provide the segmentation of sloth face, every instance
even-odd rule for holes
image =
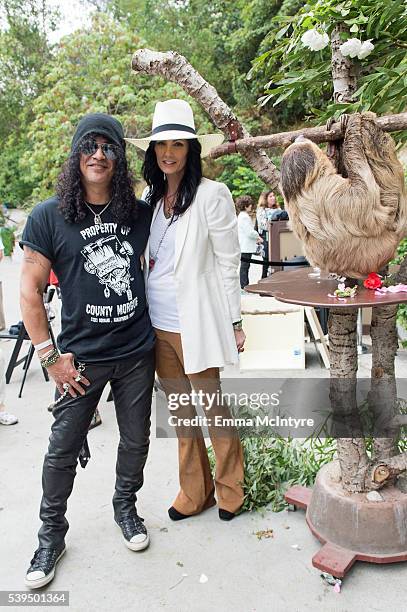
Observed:
[[[283,154],[281,168],[281,186],[285,200],[288,202],[299,196],[303,191],[308,189],[316,179],[326,174],[331,174],[336,172],[332,164],[325,154],[316,144],[300,135],[294,143],[289,146]]]
[[[309,179],[314,173],[316,158],[314,148],[318,148],[312,142],[301,136],[297,141],[290,145],[286,150],[283,155],[281,167],[281,186],[285,199],[289,201],[300,195]]]

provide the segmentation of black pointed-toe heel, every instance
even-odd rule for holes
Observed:
[[[172,506],[168,509],[168,514],[171,520],[176,521],[182,520],[190,517],[190,515],[185,515],[179,512]]]
[[[233,513],[223,509],[219,509],[219,518],[224,521],[229,521],[236,517],[235,513]]]

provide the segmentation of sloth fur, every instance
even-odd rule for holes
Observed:
[[[376,125],[373,112],[347,116],[342,155],[347,179],[340,175],[326,155],[316,144],[302,137],[289,146],[283,155],[281,169],[281,186],[293,231],[303,243],[305,254],[310,263],[326,271],[353,278],[362,278],[373,272],[379,272],[393,257],[400,240],[407,234],[407,201],[402,167],[396,156],[393,139]]]

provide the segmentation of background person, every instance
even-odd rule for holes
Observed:
[[[287,211],[282,208],[279,203],[273,191],[268,192],[266,200],[267,204],[266,213],[268,221],[270,222],[282,220],[288,220],[288,215]]]
[[[0,425],[12,425],[18,423],[17,417],[10,413],[6,412],[5,401],[5,392],[6,388],[5,373],[6,365],[4,357],[3,351],[0,347]],[[3,258],[4,254],[4,245],[1,236],[1,231],[0,234],[0,262]]]
[[[268,207],[267,202],[267,196],[269,192],[264,192],[259,195],[256,213],[257,230],[263,241],[264,256],[263,257],[264,261],[268,261],[269,255],[269,250],[268,246],[269,242],[269,238],[267,210]],[[266,278],[268,275],[268,266],[265,262],[262,269],[262,278]]]
[[[247,195],[242,195],[237,198],[235,203],[238,214],[238,238],[242,257],[250,258],[255,252],[256,254],[257,245],[263,243],[263,240],[259,234],[254,228],[250,214],[253,209],[253,200],[251,196]],[[242,291],[249,283],[249,274],[250,262],[241,261],[240,268],[240,284]]]

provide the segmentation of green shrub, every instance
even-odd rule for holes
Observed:
[[[4,255],[9,256],[12,254],[15,242],[15,232],[14,228],[1,227],[0,229],[1,233],[1,237],[4,245]]]
[[[268,189],[265,183],[259,179],[257,175],[246,163],[240,155],[226,156],[222,161],[223,166],[223,170],[217,180],[225,183],[230,190],[234,199],[242,195],[248,195],[252,196],[255,203],[257,204],[257,200],[261,192]]]
[[[242,438],[245,469],[245,476],[243,485],[244,495],[243,511],[257,510],[269,505],[271,510],[279,512],[288,506],[284,499],[284,495],[289,487],[295,484],[307,486],[312,485],[319,470],[324,464],[333,460],[336,449],[336,441],[330,438],[321,441],[316,439],[300,442],[299,440],[287,439],[279,437]],[[209,457],[212,469],[214,470],[215,462],[213,448],[209,447]]]

